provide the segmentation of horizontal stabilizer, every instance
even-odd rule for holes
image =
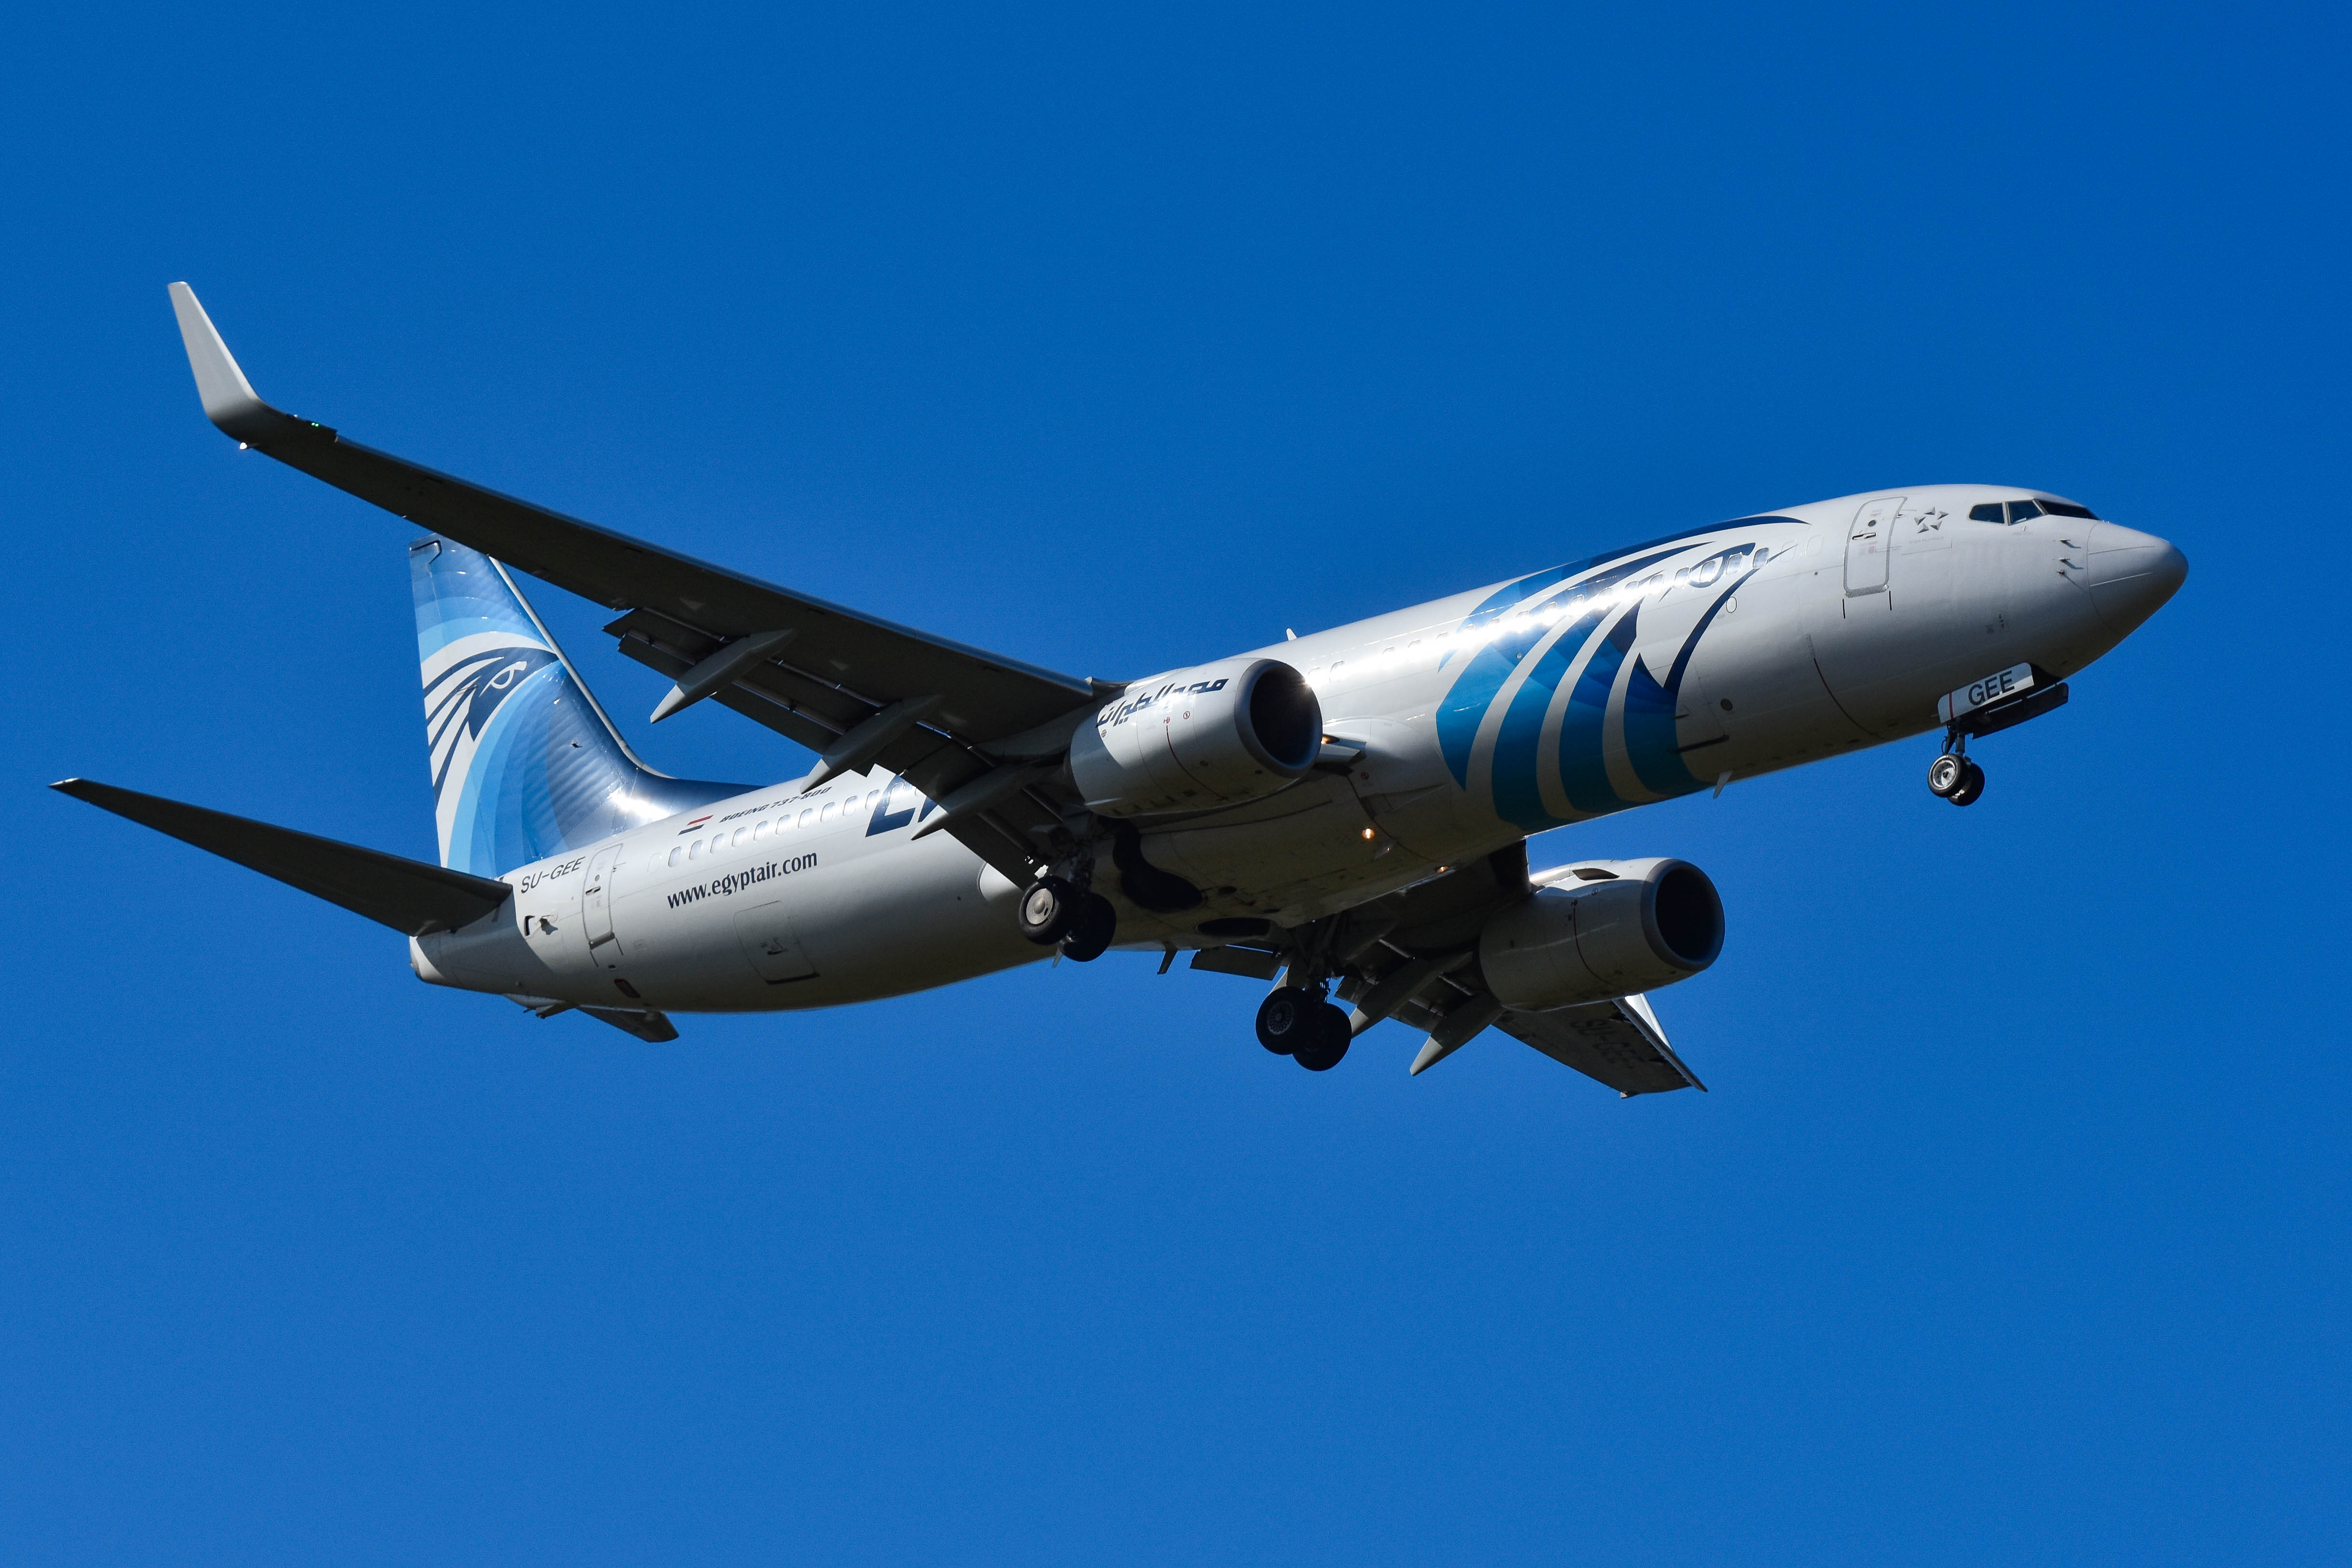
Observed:
[[[81,779],[67,779],[50,787],[226,858],[412,936],[458,929],[499,909],[512,893],[509,884],[212,810]]]

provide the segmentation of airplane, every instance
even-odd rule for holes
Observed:
[[[1649,994],[1707,970],[1726,936],[1722,899],[1702,869],[1674,857],[1529,868],[1530,835],[1940,729],[1929,791],[1964,807],[1986,788],[1968,744],[2064,705],[2070,680],[2157,612],[2186,580],[2180,551],[2051,491],[2004,485],[1915,484],[1698,525],[1334,628],[1129,681],[1074,678],[886,621],[545,510],[370,448],[259,398],[186,283],[168,289],[205,415],[227,437],[426,529],[408,548],[440,859],[433,865],[79,778],[52,786],[400,931],[423,982],[504,996],[543,1018],[575,1010],[652,1043],[678,1037],[670,1014],[766,1012],[839,1005],[923,990],[1048,958],[1088,962],[1115,947],[1268,984],[1255,1020],[1259,1044],[1314,1072],[1334,1068],[1368,1027],[1395,1018],[1423,1032],[1414,1075],[1494,1029],[1629,1096],[1706,1087],[1670,1044]],[[764,787],[672,778],[639,760],[521,594],[516,571],[605,605],[619,651],[673,680],[651,721],[709,700],[816,753],[807,773]]]

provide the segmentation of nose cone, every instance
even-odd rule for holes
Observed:
[[[2184,582],[2188,568],[2184,555],[2168,541],[2109,522],[2100,522],[2090,535],[2086,584],[2099,618],[2117,637],[2136,628],[2166,603]]]

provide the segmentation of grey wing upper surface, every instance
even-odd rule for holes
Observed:
[[[1119,689],[1015,661],[758,580],[465,481],[346,439],[331,427],[279,412],[256,395],[191,289],[174,282],[170,293],[207,417],[237,441],[417,524],[623,614],[606,627],[627,656],[681,683],[722,661],[728,649],[765,655],[739,664],[709,698],[823,754],[898,773],[933,800],[950,801],[961,790],[986,799],[986,807],[946,824],[948,829],[1006,875],[1023,879],[1037,858],[1034,835],[1055,830],[1064,805],[1032,783],[1008,792],[981,784],[985,775],[1060,750],[1076,719]],[[756,648],[737,647],[753,637],[771,639]]]

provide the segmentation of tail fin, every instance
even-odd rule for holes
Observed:
[[[628,750],[498,561],[451,541],[429,537],[411,546],[410,562],[442,866],[486,878],[666,816],[740,793],[746,785],[674,779],[647,768]]]

